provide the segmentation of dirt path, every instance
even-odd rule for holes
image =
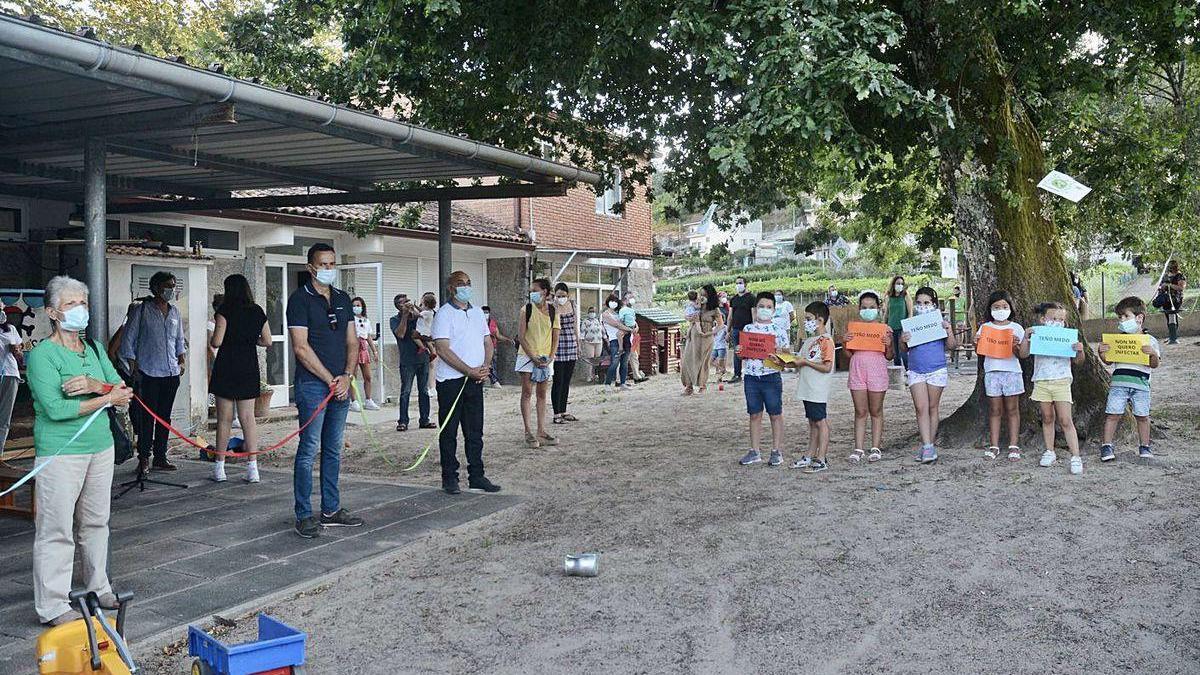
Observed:
[[[736,466],[747,440],[741,387],[683,399],[676,378],[664,376],[617,396],[586,386],[574,390],[572,410],[582,421],[563,429],[557,449],[530,451],[522,446],[515,391],[488,392],[486,455],[490,477],[526,500],[495,517],[420,541],[390,559],[331,581],[316,592],[261,608],[310,633],[309,673],[576,672],[650,673],[1099,672],[1200,673],[1200,569],[1198,413],[1199,347],[1169,347],[1162,372],[1155,376],[1154,422],[1166,437],[1156,443],[1157,460],[1144,466],[1129,457],[1127,443],[1119,461],[1102,466],[1089,446],[1085,475],[1072,478],[1064,463],[1041,470],[1033,447],[1023,461],[985,463],[976,449],[946,449],[937,466],[915,466],[907,451],[889,451],[880,464],[847,466],[852,411],[839,373],[830,409],[834,433],[832,470],[813,477],[785,468]],[[888,441],[905,438],[916,430],[906,392],[891,392],[887,399]],[[601,574],[591,580],[561,576],[563,554],[584,551],[601,553]],[[356,473],[394,474],[357,432],[347,465]],[[140,645],[148,672],[185,673],[183,658],[161,656],[163,645]],[[789,448],[806,442],[801,406],[785,402]],[[974,374],[955,373],[944,403],[944,415],[969,394]],[[404,480],[437,484],[436,448],[433,459]],[[394,462],[412,458],[419,438],[410,431]],[[391,447],[399,436],[382,424],[374,433]]]

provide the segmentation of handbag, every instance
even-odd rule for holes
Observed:
[[[109,406],[108,411],[110,430],[113,438],[114,456],[114,464],[119,465],[130,459],[134,453],[133,441],[134,435],[128,412],[128,406]],[[100,353],[94,341],[88,338],[88,343],[96,353],[98,361],[101,361]]]
[[[1168,291],[1164,288],[1160,288],[1160,289],[1152,301],[1152,306],[1157,309],[1163,309],[1169,304],[1169,296]]]

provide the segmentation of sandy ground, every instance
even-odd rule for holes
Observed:
[[[1086,448],[1085,475],[1070,477],[1065,463],[1039,469],[1035,447],[1019,463],[982,461],[978,449],[946,448],[936,466],[915,466],[906,448],[915,428],[908,392],[892,391],[887,398],[888,442],[896,444],[877,465],[847,466],[852,412],[843,372],[837,376],[831,414],[834,435],[831,470],[812,477],[792,469],[736,465],[748,442],[741,386],[681,398],[677,378],[663,375],[618,396],[587,385],[575,388],[571,410],[583,421],[560,428],[561,446],[536,451],[523,448],[516,390],[487,393],[487,475],[525,501],[490,518],[419,541],[387,559],[333,578],[314,591],[260,608],[309,633],[309,673],[578,672],[648,673],[1125,672],[1200,673],[1200,531],[1197,385],[1200,351],[1193,337],[1187,346],[1169,347],[1155,383],[1154,421],[1166,437],[1156,442],[1157,460],[1141,465],[1124,443],[1119,461],[1101,466],[1095,445]],[[177,645],[138,645],[146,672],[186,673]],[[359,428],[347,464],[350,471],[379,476],[399,473],[376,456]],[[424,436],[397,434],[388,423],[373,431],[397,462],[411,459]],[[560,573],[564,553],[600,552],[602,573],[596,578],[568,578]],[[789,455],[807,441],[802,409],[789,395],[785,410]],[[942,412],[949,412],[971,391],[974,374],[953,372]],[[432,459],[402,480],[437,484],[436,448]],[[247,639],[252,629],[248,614],[228,638]]]

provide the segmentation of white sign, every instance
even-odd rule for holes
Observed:
[[[840,270],[850,255],[850,248],[848,243],[840,236],[837,241],[830,247],[829,253],[829,257],[836,270]]]
[[[901,321],[903,330],[909,333],[908,348],[949,337],[943,325],[943,318],[940,311],[931,311],[923,314],[918,314]]]
[[[1052,170],[1043,178],[1037,187],[1077,203],[1090,192],[1091,188],[1080,183],[1070,176],[1057,171]]]
[[[951,248],[940,248],[940,254],[941,276],[944,278],[958,279],[958,250]]]

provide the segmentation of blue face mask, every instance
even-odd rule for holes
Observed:
[[[1123,333],[1130,334],[1136,333],[1138,330],[1138,321],[1134,318],[1121,320],[1118,325],[1119,330]]]
[[[61,324],[63,330],[75,332],[82,331],[87,328],[90,317],[88,307],[82,305],[78,305],[66,311]]]
[[[862,308],[859,312],[861,318],[866,321],[875,321],[878,317],[879,310],[876,308]]]
[[[759,320],[765,322],[769,321],[773,318],[774,314],[774,309],[765,307],[757,307],[757,315]]]
[[[541,304],[542,300],[542,293],[539,291],[535,291],[529,293],[530,303],[536,305]]]
[[[336,269],[321,269],[316,272],[315,277],[318,282],[324,285],[331,286],[336,281],[337,275]]]
[[[471,301],[473,294],[472,287],[468,285],[469,286],[460,286],[455,289],[455,297],[459,302],[468,303]]]

